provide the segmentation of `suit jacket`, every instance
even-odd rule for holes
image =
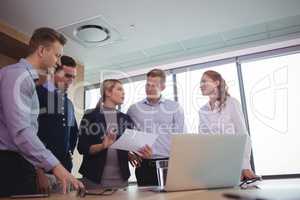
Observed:
[[[79,153],[83,155],[83,160],[79,172],[85,177],[97,183],[101,183],[101,179],[106,161],[107,153],[107,149],[101,151],[96,154],[92,155],[89,152],[91,145],[98,144],[102,144],[102,137],[105,135],[107,128],[104,114],[98,109],[94,109],[87,112],[83,117],[80,126],[79,130],[79,134],[78,149]],[[117,139],[123,134],[126,128],[133,129],[134,126],[133,122],[129,116],[123,113],[118,111],[117,114],[118,132]],[[117,150],[118,159],[120,167],[121,174],[124,181],[130,177],[130,173],[128,163],[128,151]]]
[[[78,134],[78,128],[75,117],[74,111],[74,107],[72,103],[68,98],[66,94],[54,89],[53,93],[43,86],[37,86],[36,90],[38,95],[40,106],[40,113],[38,118],[39,126],[38,131],[38,135],[41,140],[45,145],[57,158],[61,163],[67,170],[71,171],[72,167],[71,153],[72,155],[77,142]]]

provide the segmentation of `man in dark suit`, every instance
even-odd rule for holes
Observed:
[[[78,136],[78,128],[75,117],[74,107],[67,95],[68,89],[73,82],[76,76],[76,63],[73,58],[66,56],[61,56],[61,64],[55,70],[53,80],[47,81],[42,85],[36,87],[40,105],[40,113],[38,119],[39,124],[38,135],[40,139],[44,144],[56,157],[69,172],[71,172],[73,164],[72,163],[72,155],[76,145]],[[48,192],[49,186],[49,182],[43,171],[38,169],[37,172],[37,185],[40,192]]]

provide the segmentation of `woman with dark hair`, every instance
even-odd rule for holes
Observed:
[[[101,86],[101,98],[95,109],[85,114],[81,122],[80,129],[78,147],[79,154],[83,154],[83,160],[79,171],[83,176],[83,182],[87,189],[114,188],[124,187],[128,185],[128,179],[130,175],[128,163],[133,156],[127,151],[112,149],[109,148],[113,143],[117,139],[121,136],[126,129],[133,129],[133,122],[129,116],[115,109],[124,102],[124,92],[122,84],[119,80],[113,79],[106,79]],[[149,146],[146,146],[138,152],[145,158],[151,157],[152,151]]]
[[[238,100],[230,96],[228,92],[228,88],[225,81],[221,75],[215,71],[209,70],[204,73],[201,79],[200,86],[201,91],[203,95],[209,97],[209,101],[207,104],[200,108],[199,115],[199,133],[204,134],[248,134],[245,122],[240,103],[239,104]],[[241,180],[256,178],[256,176],[253,172],[250,164],[251,146],[250,137],[247,137],[247,141],[245,151],[243,164],[243,168],[241,176]]]

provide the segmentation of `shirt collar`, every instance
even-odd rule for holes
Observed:
[[[166,99],[161,96],[157,104],[164,103]],[[154,105],[150,103],[146,97],[143,101],[143,103],[149,105]]]
[[[53,82],[48,80],[49,81],[46,81],[43,85],[43,87],[47,89],[48,91],[53,92],[57,89]]]
[[[217,101],[213,104],[215,104],[214,107],[213,111],[212,108],[209,102],[207,102],[206,106],[209,111],[211,111],[215,112],[219,110],[220,105],[220,101]]]
[[[21,58],[19,62],[20,63],[21,63],[23,67],[24,65],[29,72],[33,80],[38,80],[39,78],[37,71],[33,67],[26,59],[22,58]]]

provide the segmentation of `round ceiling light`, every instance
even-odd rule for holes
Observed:
[[[81,26],[75,30],[74,35],[80,40],[87,43],[97,43],[105,41],[109,39],[110,37],[109,30],[101,26],[97,25],[84,25],[82,26]]]

